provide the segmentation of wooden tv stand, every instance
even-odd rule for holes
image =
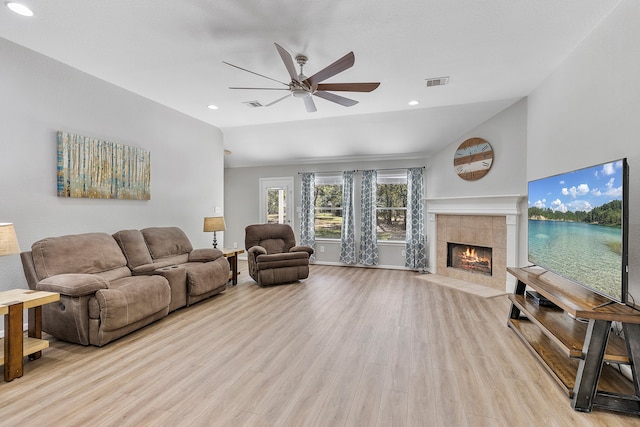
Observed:
[[[640,335],[640,311],[628,306],[616,303],[609,304],[610,300],[579,285],[553,273],[539,268],[510,268],[506,270],[518,279],[514,294],[510,295],[511,304],[508,325],[523,341],[572,400],[571,405],[575,410],[589,412],[594,408],[610,410],[640,415]],[[556,307],[538,305],[524,293],[527,286],[554,303]],[[622,375],[615,366],[625,363],[631,367],[633,381]],[[612,322],[621,322],[625,338],[611,333]]]

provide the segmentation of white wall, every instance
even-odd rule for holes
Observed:
[[[427,198],[452,197],[469,197],[520,194],[526,194],[526,149],[527,137],[526,133],[527,105],[526,99],[522,99],[504,110],[474,129],[462,135],[427,161],[427,173],[426,186]],[[457,176],[453,166],[454,154],[460,143],[471,137],[479,137],[489,141],[494,151],[494,159],[491,169],[487,175],[476,181],[466,181]]]
[[[630,291],[636,301],[640,301],[640,147],[638,140],[640,133],[640,79],[638,73],[640,65],[640,3],[634,0],[624,0],[529,97],[528,121],[527,175],[530,180],[627,156],[630,167]]]
[[[224,241],[226,246],[231,247],[236,241],[239,248],[244,248],[244,226],[260,222],[259,211],[259,179],[271,177],[294,177],[294,204],[296,208],[300,206],[300,199],[301,185],[299,172],[314,171],[312,172],[420,167],[424,166],[424,159],[412,159],[408,160],[357,162],[342,162],[318,164],[292,165],[259,167],[225,168],[225,222],[228,230],[224,233]],[[404,267],[405,258],[401,255],[405,244],[379,243],[380,257],[378,265],[388,267]],[[338,264],[339,256],[339,242],[335,240],[316,240],[316,262],[321,263]],[[359,216],[360,181],[357,176],[354,185],[354,215]],[[294,231],[299,242],[300,219],[296,211],[294,222]],[[325,253],[318,252],[320,245],[324,246]]]
[[[120,229],[170,225],[182,227],[196,247],[210,247],[211,234],[202,232],[203,217],[214,213],[214,206],[223,206],[223,153],[221,132],[216,128],[93,77],[0,38],[0,186],[0,222],[14,222],[21,250],[29,250],[32,243],[45,237],[94,231],[114,232]],[[151,201],[58,198],[56,183],[56,133],[58,129],[149,150],[151,154]],[[0,290],[27,287],[18,254],[0,258]]]

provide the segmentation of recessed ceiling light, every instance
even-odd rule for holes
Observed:
[[[409,102],[408,105],[413,106],[418,105],[419,103],[419,101],[415,100],[413,100]]]
[[[4,3],[9,9],[18,14],[24,16],[30,17],[34,15],[33,11],[31,9],[24,5],[16,2],[8,1]]]
[[[211,105],[213,104],[209,105],[206,107],[212,110],[216,110],[219,108],[215,105]]]

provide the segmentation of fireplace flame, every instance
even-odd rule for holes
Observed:
[[[482,257],[478,255],[476,248],[469,247],[468,246],[462,255],[462,258],[468,261],[477,262],[489,262],[491,258],[487,257]]]
[[[491,255],[491,250],[484,250],[487,248],[478,248],[471,245],[459,245],[459,250],[451,253],[452,257],[450,267],[459,268],[476,272],[480,272],[491,275],[492,266]]]

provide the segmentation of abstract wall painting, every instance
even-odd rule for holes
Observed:
[[[64,132],[57,132],[57,193],[59,197],[123,199],[150,200],[150,152],[142,149]]]

